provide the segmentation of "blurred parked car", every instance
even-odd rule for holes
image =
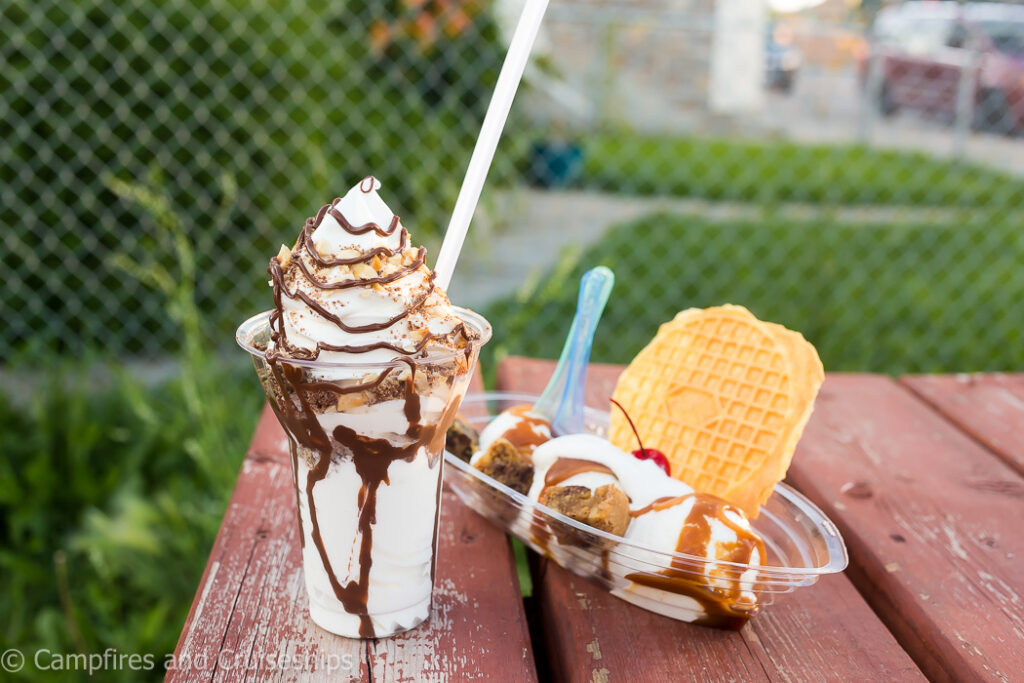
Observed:
[[[965,71],[973,62],[977,67],[974,82],[972,127],[1005,134],[1024,129],[1024,6],[1003,4],[911,1],[881,10],[874,21],[872,47],[879,62],[874,67],[879,108],[887,116],[902,108],[912,109],[953,119],[956,112],[958,93]],[[869,52],[861,62],[861,78],[866,82],[872,73],[871,56]]]
[[[798,70],[802,61],[800,50],[795,46],[792,32],[781,26],[769,26],[766,35],[766,47],[765,62],[766,74],[765,78],[766,86],[770,89],[788,93],[792,91]]]

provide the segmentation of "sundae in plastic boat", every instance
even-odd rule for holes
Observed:
[[[453,487],[469,504],[506,527],[538,551],[571,570],[603,582],[616,596],[678,619],[737,628],[777,594],[814,581],[818,575],[841,570],[846,564],[845,549],[833,525],[805,498],[781,484],[825,373],[813,347],[797,333],[759,320],[743,307],[725,306],[705,310],[689,309],[667,323],[623,372],[614,391],[610,418],[591,411],[581,433],[561,433],[538,403],[525,402],[507,407],[493,418],[459,419],[449,432],[449,451],[462,477],[453,477]],[[503,505],[479,485],[481,481],[512,501]],[[470,396],[464,407],[476,406],[479,398]]]

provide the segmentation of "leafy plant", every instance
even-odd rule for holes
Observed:
[[[107,179],[112,191],[139,206],[150,219],[146,251],[116,254],[114,266],[155,288],[166,301],[166,314],[181,331],[180,369],[172,380],[155,387],[144,385],[127,370],[114,367],[111,387],[81,368],[56,362],[45,389],[33,393],[30,404],[21,407],[0,396],[0,444],[6,456],[0,465],[0,565],[7,583],[0,597],[0,610],[6,617],[0,644],[30,653],[42,649],[57,653],[95,653],[107,650],[153,655],[156,666],[149,671],[103,671],[105,679],[132,680],[162,677],[164,656],[172,651],[200,576],[257,413],[260,396],[245,365],[215,361],[195,297],[196,258],[194,246],[153,177],[148,185]],[[24,678],[86,679],[85,672],[39,671],[30,657]],[[230,179],[224,178],[223,197],[231,198]],[[222,213],[231,211],[230,199],[224,199]]]

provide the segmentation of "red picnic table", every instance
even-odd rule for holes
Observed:
[[[428,624],[392,639],[352,641],[322,631],[309,620],[295,520],[294,493],[285,437],[269,408],[263,412],[176,649],[177,666],[166,680],[384,680],[388,681],[537,680],[605,681],[672,680],[1020,680],[1024,673],[1024,535],[1018,526],[1024,519],[1024,375],[888,376],[835,373],[827,377],[786,480],[825,510],[843,533],[850,553],[850,569],[784,596],[738,631],[720,631],[673,621],[628,604],[542,558],[530,557],[534,596],[522,600],[511,545],[503,533],[444,492],[433,613]],[[540,392],[554,368],[553,362],[509,357],[498,366],[497,389]],[[593,364],[588,374],[588,404],[604,406],[622,367]]]

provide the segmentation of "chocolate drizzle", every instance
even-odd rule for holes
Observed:
[[[313,229],[308,222],[300,236],[299,246],[303,248],[313,261],[322,267],[332,267],[348,265],[354,265],[358,263],[368,263],[375,257],[389,258],[405,250],[408,245],[408,233],[403,227],[400,233],[400,245],[393,250],[386,246],[376,247],[366,253],[352,257],[328,259],[321,256],[312,245],[310,238]]]
[[[387,439],[380,439],[361,435],[351,428],[340,425],[333,430],[333,437],[340,444],[350,450],[355,468],[362,481],[358,496],[359,511],[358,524],[360,543],[358,564],[359,570],[358,577],[339,587],[332,581],[335,593],[347,612],[360,616],[360,636],[365,638],[374,637],[374,628],[368,612],[369,575],[372,565],[373,526],[376,522],[377,493],[381,483],[389,484],[388,470],[391,463],[397,460],[411,461],[415,456],[420,443],[415,439],[401,446],[395,446]],[[406,406],[410,404],[409,397],[414,396],[419,403],[410,378]],[[410,431],[421,428],[418,423],[410,423]],[[326,569],[329,565],[325,552],[322,556]]]
[[[327,282],[311,265],[324,269],[365,264],[379,265],[378,258],[388,259],[405,252],[409,245],[409,234],[395,215],[386,228],[372,221],[354,226],[336,206],[343,200],[336,198],[307,220],[285,264],[290,275],[298,274],[318,291],[341,290],[358,287],[371,288],[390,284],[416,273],[424,272],[426,250],[421,246],[410,261],[407,255],[402,266],[393,272],[372,277],[342,279]],[[384,349],[410,356],[423,353],[432,342],[464,349],[468,361],[472,354],[472,343],[476,338],[463,323],[459,323],[446,333],[434,333],[424,329],[424,336],[409,349],[390,341],[377,340],[366,344],[331,344],[320,341],[311,349],[294,345],[288,340],[284,323],[283,296],[299,301],[320,317],[349,334],[371,333],[386,330],[421,309],[435,291],[435,274],[430,271],[420,293],[397,314],[385,320],[360,325],[346,322],[340,315],[333,313],[297,284],[291,292],[286,284],[286,270],[277,257],[271,259],[268,268],[273,289],[274,305],[270,318],[272,348],[269,355],[315,361],[323,351],[359,354]],[[354,236],[372,232],[387,239],[399,231],[399,244],[395,249],[382,245],[361,252],[354,256],[326,257],[320,254],[313,243],[313,234],[329,214],[344,231]],[[367,176],[358,186],[363,193],[373,192],[375,181],[372,176]]]
[[[397,358],[410,367],[407,376],[401,379],[403,412],[408,421],[406,432],[394,442],[386,438],[377,438],[360,434],[352,428],[341,425],[336,426],[328,437],[306,397],[306,392],[325,390],[325,382],[303,382],[303,369],[275,359],[269,361],[270,370],[284,395],[282,400],[271,401],[276,413],[289,434],[299,445],[313,452],[316,457],[308,472],[304,486],[310,524],[310,536],[320,558],[333,591],[347,612],[358,616],[360,620],[359,635],[367,639],[375,636],[374,626],[368,612],[369,579],[373,561],[372,550],[378,490],[381,484],[389,485],[389,466],[397,460],[412,461],[423,447],[427,450],[429,470],[436,471],[438,477],[432,547],[436,551],[439,507],[441,492],[441,473],[438,463],[446,428],[454,416],[459,401],[452,400],[437,422],[424,425],[420,397],[416,387],[417,364],[413,359]],[[357,500],[359,541],[358,575],[342,585],[332,566],[322,537],[314,497],[314,486],[326,477],[334,455],[350,458],[361,481]],[[298,450],[292,442],[292,460],[297,502],[300,494],[298,476]],[[431,581],[436,566],[432,558]],[[300,539],[303,537],[300,515]]]
[[[384,228],[372,221],[359,226],[355,226],[348,221],[343,214],[331,205],[326,212],[339,223],[345,230],[351,234],[363,234],[372,231],[380,236],[385,237],[392,235],[399,225],[400,220],[398,216],[393,216],[388,227]]]
[[[401,224],[396,215],[386,228],[371,222],[356,227],[336,208],[341,199],[336,199],[307,220],[284,268],[279,258],[271,258],[268,269],[271,278],[274,306],[269,318],[271,344],[264,356],[276,387],[270,402],[289,435],[297,506],[301,501],[303,482],[299,481],[299,446],[312,457],[304,485],[312,545],[316,548],[334,594],[347,612],[360,618],[359,636],[375,637],[375,630],[367,608],[379,486],[390,484],[389,467],[396,460],[412,461],[424,448],[429,470],[438,476],[432,545],[436,549],[441,488],[440,454],[443,450],[445,432],[458,407],[453,378],[466,370],[479,335],[461,321],[446,333],[435,333],[425,328],[416,342],[407,346],[382,339],[362,344],[333,345],[320,341],[312,350],[289,343],[285,329],[283,297],[303,302],[312,312],[350,335],[385,331],[424,306],[435,290],[435,273],[426,276],[421,292],[396,315],[377,323],[348,324],[299,287],[289,292],[285,276],[303,278],[319,291],[361,286],[376,288],[424,270],[425,249],[420,248],[413,259],[391,274],[329,283],[317,278],[311,263],[321,268],[350,266],[395,256],[408,248],[409,236],[401,227],[397,249],[381,245],[352,257],[324,258],[314,247],[311,236],[328,214],[352,236],[373,232],[382,237],[393,236]],[[343,585],[334,571],[322,536],[313,493],[316,484],[328,475],[332,460],[350,459],[361,481],[358,497],[358,567],[350,566],[350,578]],[[401,400],[408,426],[404,434],[381,438],[362,434],[345,425],[335,426],[328,435],[318,419],[317,412],[336,410],[329,396],[364,393],[367,404],[394,398]],[[426,356],[432,343],[465,349],[467,364],[461,367],[454,359],[441,375],[448,379],[446,408],[435,423],[425,425],[417,382],[419,366],[416,356]],[[358,355],[383,348],[399,354],[379,374],[357,380],[323,380],[288,360],[315,361],[323,350]],[[364,194],[374,191],[374,179],[368,176],[359,186]],[[305,542],[300,514],[300,540]],[[430,572],[433,580],[436,565],[432,561]]]
[[[297,288],[295,292],[289,292],[285,289],[285,293],[291,298],[300,300],[319,315],[337,326],[344,331],[350,333],[361,333],[379,331],[390,327],[397,322],[409,315],[423,304],[432,292],[436,275],[432,272],[429,278],[429,286],[422,296],[409,307],[393,317],[380,322],[363,325],[348,325],[339,317],[329,312],[304,292]],[[282,327],[276,330],[279,334],[275,337],[275,330],[272,326],[272,338],[276,343],[287,344],[283,330],[283,310],[274,311],[279,315],[271,314],[271,321],[281,320]],[[276,260],[272,260],[270,271],[277,287],[276,278],[280,277],[280,267]],[[367,279],[356,282],[364,283],[369,282]],[[292,345],[288,345],[288,349],[294,349]]]
[[[301,384],[300,389],[307,391],[325,391],[340,395],[372,390],[380,386],[385,379],[390,375],[395,368],[389,366],[374,379],[366,382],[343,386],[332,382],[309,382]]]
[[[347,353],[360,353],[380,349],[387,349],[406,356],[414,356],[423,351],[427,344],[433,341],[461,336],[464,341],[471,341],[473,337],[464,323],[460,323],[448,333],[442,334],[426,333],[420,341],[411,349],[406,349],[388,342],[380,341],[365,345],[334,345],[323,343],[319,345],[319,349]],[[472,354],[472,347],[467,343],[468,355]]]
[[[426,251],[425,247],[420,247],[414,260],[406,266],[388,275],[372,278],[343,280],[329,283],[318,280],[309,270],[307,266],[300,258],[295,261],[308,280],[318,288],[324,290],[344,289],[361,286],[371,286],[375,284],[388,284],[418,270],[424,264]],[[362,256],[355,260],[363,260]]]

